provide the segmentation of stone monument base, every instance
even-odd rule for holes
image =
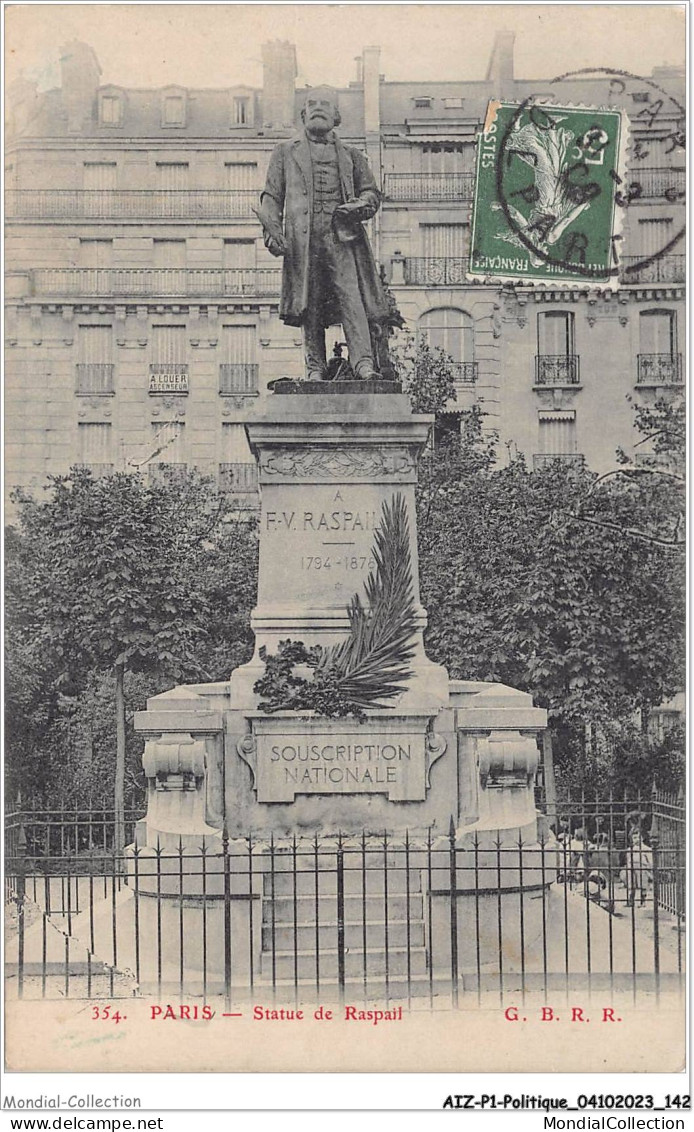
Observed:
[[[425,654],[426,611],[420,603],[415,495],[418,458],[427,440],[433,418],[413,413],[397,381],[274,382],[273,395],[247,423],[248,441],[258,464],[260,493],[258,600],[250,621],[257,641],[253,657],[219,684],[185,686],[152,698],[134,723],[146,739],[143,763],[148,781],[148,813],[138,829],[128,881],[157,944],[155,952],[202,933],[208,943],[192,956],[217,974],[222,956],[225,980],[276,986],[335,980],[424,980],[439,976],[441,966],[469,964],[464,907],[475,907],[483,947],[492,947],[493,912],[544,890],[552,877],[538,874],[529,849],[538,842],[533,783],[539,758],[536,738],[547,722],[529,696],[499,684],[455,681]],[[318,648],[337,690],[327,709],[353,704],[352,713],[337,718],[291,709],[296,686],[280,678],[277,696],[257,688],[283,641],[295,642],[294,657]],[[284,706],[270,713],[261,706],[265,699]],[[315,702],[306,683],[303,702]]]
[[[317,961],[320,981],[383,980],[423,984],[450,976],[452,900],[457,924],[457,963],[461,979],[477,971],[478,953],[497,954],[499,916],[505,924],[501,947],[511,957],[538,937],[545,894],[555,877],[540,853],[533,787],[538,758],[537,735],[544,725],[544,712],[533,707],[530,697],[498,684],[451,681],[448,704],[436,711],[369,711],[366,720],[322,718],[296,712],[269,713],[235,707],[229,684],[185,686],[152,698],[135,725],[146,738],[144,763],[150,781],[148,815],[139,825],[127,877],[152,946],[141,960],[141,979],[151,988],[163,969],[173,971],[185,936],[186,982],[216,985],[228,976],[235,987],[278,988],[315,982]]]

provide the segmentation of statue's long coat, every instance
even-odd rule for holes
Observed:
[[[310,264],[310,237],[313,212],[313,173],[309,143],[304,132],[291,139],[278,144],[271,155],[265,187],[261,196],[261,206],[281,226],[283,220],[288,249],[284,257],[279,317],[288,325],[299,326],[304,322],[307,307]],[[359,199],[362,203],[362,219],[370,219],[380,207],[380,195],[366,158],[359,150],[345,145],[334,136],[342,191],[344,201]],[[389,314],[382,286],[362,223],[357,223],[357,239],[344,247],[355,256],[360,289],[368,319],[372,323],[382,322]],[[329,302],[323,305],[323,322],[326,327],[340,322],[339,311]]]

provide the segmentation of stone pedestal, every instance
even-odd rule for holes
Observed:
[[[258,462],[261,499],[258,602],[251,619],[257,646],[252,660],[231,674],[232,707],[252,710],[259,701],[252,687],[265,670],[257,652],[264,645],[273,652],[280,640],[288,638],[310,644],[329,645],[344,638],[348,628],[347,606],[355,592],[363,595],[363,585],[373,568],[374,533],[381,520],[381,506],[400,494],[408,512],[413,583],[418,607],[414,677],[395,705],[399,711],[408,706],[436,711],[448,702],[447,671],[426,658],[422,637],[427,615],[419,602],[418,565],[414,497],[418,457],[426,441],[432,418],[411,414],[407,397],[401,394],[331,392],[309,396],[277,394],[247,425],[249,443]]]
[[[537,819],[534,796],[538,733],[546,726],[545,713],[533,707],[530,696],[497,684],[449,680],[445,669],[427,658],[422,640],[427,616],[419,601],[415,500],[417,460],[428,435],[431,418],[412,414],[402,394],[353,391],[277,392],[247,425],[250,446],[258,463],[261,498],[258,601],[251,620],[257,641],[253,657],[224,683],[182,687],[152,698],[134,725],[147,737],[144,764],[149,784],[149,810],[139,830],[129,879],[145,900],[155,898],[156,917],[189,908],[193,921],[207,902],[218,920],[220,901],[248,901],[248,962],[267,966],[263,933],[276,923],[267,903],[282,899],[282,881],[274,877],[278,854],[287,853],[294,870],[313,865],[296,865],[297,841],[334,854],[336,837],[405,836],[420,844],[438,845],[428,873],[412,861],[421,921],[414,926],[421,935],[428,907],[440,958],[451,935],[445,921],[453,899],[460,907],[460,970],[469,965],[465,903],[474,900],[477,924],[489,926],[491,949],[499,904],[543,892],[552,878],[537,868]],[[254,686],[266,670],[259,649],[275,652],[282,639],[330,647],[349,631],[347,606],[376,568],[373,544],[384,506],[400,497],[407,516],[416,620],[412,674],[403,691],[359,721],[352,717],[328,719],[306,711],[261,712]],[[257,847],[252,882],[236,892],[220,889],[220,875],[201,877],[200,845],[225,859],[227,842],[250,836]],[[320,916],[324,934],[332,932],[334,894],[327,890]],[[186,878],[173,905],[161,897],[176,880],[176,865]],[[455,883],[444,856],[452,836],[457,865]],[[156,859],[163,846],[173,853],[165,877]],[[313,899],[301,880],[292,890],[299,903]],[[427,963],[424,943],[416,962]],[[358,931],[347,919],[346,937]]]

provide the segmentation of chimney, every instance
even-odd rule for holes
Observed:
[[[69,132],[78,132],[95,117],[96,98],[100,83],[101,69],[94,51],[88,44],[73,40],[62,47],[60,60],[61,66],[61,83],[63,104],[67,114]]]
[[[377,46],[368,46],[363,48],[362,59],[362,66],[365,133],[378,133],[380,129],[380,54],[381,48]]]
[[[37,109],[39,99],[38,94],[37,83],[20,76],[8,86],[7,97],[8,121],[8,128],[13,134],[18,135],[24,131]]]
[[[297,74],[296,50],[294,45],[286,41],[275,40],[264,44],[262,48],[263,76],[262,110],[264,126],[277,129],[292,127],[295,123],[295,81]]]
[[[509,31],[500,31],[496,33],[486,77],[487,81],[491,81],[494,87],[493,96],[503,98],[513,97],[515,90],[514,67],[514,54],[515,32]]]

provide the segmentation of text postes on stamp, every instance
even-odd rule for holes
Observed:
[[[621,110],[563,106],[529,100],[520,104],[490,101],[479,141],[469,276],[556,284],[608,282],[616,273],[614,244],[619,220],[615,195],[623,176],[626,123]]]

